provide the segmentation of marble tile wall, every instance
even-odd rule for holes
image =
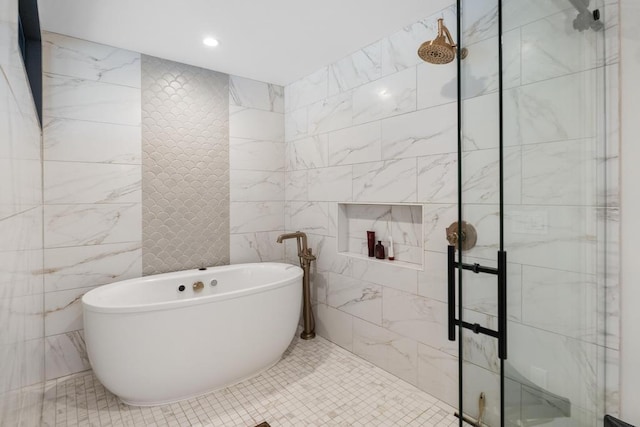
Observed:
[[[455,67],[424,67],[415,53],[420,43],[435,36],[438,17],[455,23],[455,10],[452,6],[376,42],[285,87],[285,126],[286,184],[285,225],[287,230],[300,229],[308,233],[310,245],[317,255],[312,278],[317,333],[448,402],[455,404],[457,388],[455,343],[446,341],[446,294],[433,282],[442,280],[446,267],[439,252],[446,251],[445,229],[433,226],[435,221],[455,215],[456,191],[456,116]],[[350,257],[337,253],[365,240],[367,236],[338,236],[338,221],[348,206],[357,210],[358,204],[338,206],[338,202],[381,203],[383,216],[391,204],[422,204],[422,217],[410,229],[415,233],[419,229],[414,247],[421,248],[417,264],[421,264],[424,255],[424,271]],[[342,222],[350,224],[349,234],[358,228],[353,215]],[[287,249],[287,258],[294,262],[295,251]],[[363,234],[373,224],[361,226]]]
[[[311,245],[318,255],[313,277],[318,333],[454,405],[457,399],[456,344],[446,340],[446,227],[457,219],[456,92],[455,63],[437,66],[421,62],[415,52],[421,42],[434,38],[437,19],[442,17],[455,35],[455,10],[452,6],[382,39],[285,87],[286,194],[285,229],[300,228],[309,234]],[[618,348],[617,213],[617,100],[616,5],[597,2],[607,27],[607,34],[575,31],[571,25],[576,13],[569,3],[504,1],[505,167],[505,242],[509,257],[509,308],[513,351],[509,361],[522,377],[512,374],[509,381],[515,391],[528,381],[571,399],[576,420],[594,419],[602,413],[605,393],[608,412],[617,411],[616,367],[603,361],[616,361]],[[463,1],[462,38],[470,53],[463,65],[463,192],[466,219],[478,228],[478,244],[468,255],[471,262],[494,263],[498,244],[498,184],[497,2]],[[338,202],[423,204],[424,270],[418,272],[338,255],[340,237],[337,233]],[[496,385],[495,342],[465,336],[468,383]],[[464,292],[469,317],[491,326],[496,321],[495,282],[464,277],[473,287]],[[475,400],[480,386],[466,390],[467,401]],[[545,347],[552,350],[535,357],[532,349]],[[577,379],[567,388],[566,376]],[[526,400],[510,402],[525,407]],[[286,256],[293,262],[292,250]]]
[[[284,118],[284,100],[283,87],[230,75],[229,84],[229,137],[230,191],[230,263],[284,261],[284,245],[276,242],[277,237],[284,229],[285,167]]]
[[[41,132],[18,45],[18,1],[3,1],[0,7],[0,237],[0,344],[0,425],[38,425],[42,408],[44,372],[44,341],[43,312],[44,306],[42,225],[42,197]]]
[[[143,197],[167,200],[167,192],[196,195],[195,187],[160,187],[151,180],[143,180],[143,142],[141,136],[141,111],[151,113],[158,105],[145,105],[141,84],[141,55],[53,33],[44,33],[43,58],[45,75],[44,180],[44,277],[44,300],[45,324],[41,329],[46,338],[46,378],[55,378],[89,368],[84,343],[80,300],[83,294],[96,286],[159,271],[156,261],[167,254],[153,246],[162,242],[154,236],[164,226],[153,220],[143,221]],[[206,264],[235,262],[278,261],[284,260],[284,246],[276,243],[276,238],[284,229],[284,140],[283,87],[202,70],[225,83],[217,92],[219,96],[193,97],[193,108],[218,108],[225,116],[215,122],[226,150],[213,150],[229,169],[222,185],[208,185],[227,194],[218,214],[211,214],[211,209],[195,210],[208,214],[200,215],[221,242],[208,238],[199,239],[207,248],[194,251],[213,259]],[[160,141],[170,142],[175,135],[156,134],[146,145],[147,171],[153,171],[170,157],[176,159],[177,143],[159,150]],[[218,173],[204,173],[199,160],[183,164],[172,163],[178,173],[188,171],[217,179]],[[193,256],[174,259],[171,270],[193,268]],[[142,247],[143,234],[148,237],[147,254],[155,257],[144,263]],[[190,81],[182,90],[192,91],[198,81]],[[194,212],[194,203],[186,203],[189,215]],[[223,257],[209,253],[216,247]],[[172,63],[178,68],[194,69],[185,65]],[[197,124],[189,127],[193,131],[202,131]],[[192,153],[203,154],[191,145]]]
[[[140,276],[142,272],[141,251],[141,121],[140,58],[139,54],[52,33],[43,33],[43,68],[44,122],[43,126],[44,270],[44,333],[46,337],[46,377],[50,379],[87,369],[89,365],[84,347],[81,296],[94,287],[116,281]]]

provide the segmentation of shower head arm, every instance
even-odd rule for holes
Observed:
[[[447,43],[452,47],[453,47],[455,50],[457,46],[452,37],[451,34],[448,29],[444,24],[443,22],[443,18],[439,18],[437,22],[438,22],[438,33],[436,39],[446,38]]]
[[[443,31],[449,43],[453,48],[457,48],[457,46],[452,37],[447,27],[443,25],[442,26],[439,31],[441,35]]]

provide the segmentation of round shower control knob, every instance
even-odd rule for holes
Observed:
[[[460,228],[457,222],[452,223],[446,230],[446,237],[450,245],[455,246],[457,250],[459,244],[461,244],[461,250],[467,250],[471,249],[476,245],[477,239],[477,234],[475,228],[470,224],[462,220],[462,225]]]

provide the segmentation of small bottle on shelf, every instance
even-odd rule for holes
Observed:
[[[375,255],[376,259],[385,259],[385,251],[384,247],[381,242],[382,241],[378,241],[378,243],[375,248]]]
[[[389,236],[389,240],[388,257],[389,260],[392,261],[395,259],[394,255],[394,251],[393,240],[392,236]]]

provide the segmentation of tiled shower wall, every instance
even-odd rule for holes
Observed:
[[[450,159],[456,150],[455,64],[426,68],[416,55],[417,46],[435,35],[437,17],[443,17],[454,32],[455,9],[451,7],[372,44],[285,87],[286,195],[286,230],[300,229],[308,233],[310,245],[318,257],[313,276],[317,333],[448,402],[454,403],[457,395],[455,345],[446,341],[446,302],[443,288],[446,262],[444,228],[434,222],[456,203],[456,181],[440,179],[444,171],[455,171],[456,165]],[[416,236],[424,250],[424,271],[338,255],[338,202],[371,203],[422,203],[424,234]],[[427,297],[435,291],[440,293],[440,298]]]
[[[46,348],[46,377],[50,379],[89,368],[84,346],[80,299],[84,293],[97,286],[141,275],[141,222],[140,55],[134,53],[45,32],[43,42],[43,68],[44,116],[43,139],[44,167],[45,320]]]
[[[455,22],[455,10],[451,8],[411,27],[377,42],[284,88],[287,168],[286,180],[287,229],[301,228],[310,234],[310,244],[318,256],[313,281],[315,287],[317,328],[320,334],[403,378],[428,390],[438,388],[437,396],[451,401],[455,393],[453,348],[450,353],[442,352],[446,342],[444,316],[447,307],[444,302],[422,297],[435,277],[443,270],[442,260],[426,255],[424,272],[356,259],[337,254],[337,202],[368,202],[395,203],[427,201],[440,191],[450,204],[455,202],[455,182],[439,182],[437,187],[427,176],[434,167],[456,167],[444,161],[434,162],[431,166],[417,157],[438,149],[455,152],[455,69],[448,66],[433,69],[439,75],[430,77],[430,86],[416,85],[419,70],[415,47],[434,34],[436,18],[444,16],[448,22]],[[426,232],[424,246],[430,248],[442,241],[443,231],[429,226],[433,208],[425,203]],[[434,91],[440,95],[436,100],[429,96]],[[430,375],[439,369],[442,375]],[[432,367],[433,362],[445,366]],[[447,90],[448,81],[454,86]]]
[[[457,344],[446,340],[446,227],[457,219],[456,74],[455,63],[437,66],[421,62],[415,52],[419,44],[435,37],[436,19],[442,17],[455,35],[456,10],[451,7],[370,45],[285,87],[286,171],[286,228],[307,231],[318,258],[313,278],[318,333],[454,405],[457,400]],[[617,90],[616,9],[598,4],[608,28],[604,44],[599,33],[578,32],[571,27],[576,12],[569,4],[514,1],[504,2],[506,27],[504,39],[505,71],[506,243],[509,254],[510,324],[510,362],[524,378],[572,401],[573,416],[580,423],[605,409],[597,406],[603,396],[597,394],[606,382],[609,412],[617,411],[618,288],[617,273]],[[478,246],[467,254],[484,263],[492,264],[498,246],[497,187],[498,178],[497,125],[497,39],[496,2],[464,2],[463,39],[470,52],[463,66],[464,164],[465,216],[478,230]],[[423,207],[424,271],[414,271],[337,254],[337,202],[372,203],[421,203]],[[493,406],[498,400],[494,342],[467,337],[466,402],[475,401],[482,390]],[[467,318],[490,325],[495,323],[495,278],[475,280],[464,299],[470,308]],[[602,116],[604,74],[608,75],[607,124],[596,119]],[[527,391],[513,390],[509,404],[517,407]],[[563,348],[563,352],[536,354],[535,348]],[[547,370],[540,379],[536,366]],[[606,373],[600,368],[606,352]],[[520,387],[518,381],[507,381],[509,386]],[[601,176],[604,162],[609,176]],[[577,380],[568,388],[567,377]],[[609,145],[602,147],[606,131]],[[598,188],[584,184],[598,181]]]
[[[0,6],[0,326],[0,425],[38,425],[41,413],[44,373],[44,335],[42,318],[43,306],[43,284],[41,272],[43,260],[42,239],[41,132],[18,46],[18,1],[3,1]]]
[[[231,198],[231,263],[274,261],[282,261],[284,257],[284,245],[276,243],[277,236],[284,231],[284,99],[282,87],[230,75],[229,102],[230,106],[229,139],[231,178],[230,184]]]
[[[173,262],[171,270],[176,270],[223,263],[238,262],[283,259],[283,248],[274,241],[283,228],[283,88],[148,57],[144,58],[165,70],[174,70],[174,80],[163,81],[160,75],[148,85],[157,94],[148,98],[141,94],[141,54],[47,32],[43,38],[44,98],[44,207],[46,375],[49,379],[88,369],[82,326],[81,295],[96,286],[159,271],[157,261]],[[140,114],[144,110],[152,131],[158,105],[144,105],[161,98],[162,87],[167,95],[163,100],[176,115],[161,118],[176,125],[170,135],[150,132],[143,143]],[[198,246],[180,246],[181,239],[194,240],[193,234],[180,237],[174,228],[162,231],[178,212],[180,227],[210,230],[208,235],[198,233]],[[207,120],[213,112],[216,117],[209,125],[179,127],[181,107],[199,110]],[[178,248],[194,255],[183,258],[164,253],[163,244],[171,232]],[[174,179],[174,172],[181,178],[175,182],[179,189],[156,185],[155,177]],[[216,84],[216,89],[207,88],[216,105],[206,96],[190,93],[209,83]],[[213,137],[222,145],[208,152],[205,146]],[[211,170],[211,161],[227,166],[222,173]],[[179,205],[161,204],[158,200],[169,201],[187,196]],[[229,213],[236,209],[240,220],[229,224]],[[153,201],[147,208],[147,220],[143,220],[144,201]],[[222,194],[220,204],[212,199],[212,193]],[[223,179],[210,182],[205,179],[212,174]],[[199,81],[184,78],[202,73]],[[260,220],[271,211],[271,220]],[[192,134],[195,127],[201,135]],[[229,131],[232,137],[227,145]]]

